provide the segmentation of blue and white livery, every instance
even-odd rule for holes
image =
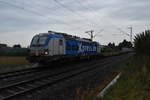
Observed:
[[[84,57],[93,55],[101,53],[100,52],[100,47],[99,43],[91,41],[92,40],[86,39],[81,38],[66,34],[67,33],[62,33],[50,31],[47,33],[41,33],[37,35],[34,36],[31,42],[30,49],[30,55],[28,59],[28,60],[32,62],[32,61],[37,62],[44,62],[48,60],[50,61],[59,60],[67,58],[83,57],[84,55]]]

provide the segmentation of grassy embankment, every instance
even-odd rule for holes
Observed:
[[[122,74],[119,80],[111,87],[108,90],[104,96],[103,100],[150,100],[150,32],[149,30],[144,32],[143,32],[135,37],[135,49],[136,55],[135,55],[129,59],[128,60],[128,61],[121,64],[121,65],[122,71],[121,69]],[[100,91],[101,91],[103,86],[101,87],[97,87],[97,88],[86,92],[86,95],[83,95],[83,99],[80,100],[93,100]],[[104,83],[105,85],[109,83]]]
[[[25,57],[19,57],[11,56],[13,57],[9,56],[1,56],[0,59],[0,74],[2,72],[11,71],[19,69],[25,68],[28,66],[24,66],[28,64],[28,63]]]
[[[124,61],[124,63],[121,63],[117,66],[116,67],[117,69],[112,70],[112,72],[108,75],[104,77],[105,76],[103,76],[105,80],[102,80],[100,84],[95,87],[94,85],[94,88],[88,87],[86,88],[88,89],[82,90],[79,88],[76,89],[76,94],[78,99],[81,100],[95,100],[96,96],[101,92],[99,91],[103,91],[101,90],[106,87],[106,85],[110,83],[112,79],[113,80],[116,76],[117,75],[121,72],[122,72],[124,65],[130,61],[131,57],[130,58]],[[92,85],[92,86],[95,84],[89,84],[89,86]]]
[[[129,62],[123,65],[124,69],[120,78],[116,84],[110,88],[104,97],[104,100],[150,100],[150,69],[150,57],[142,56],[134,56],[136,57],[132,57]]]
[[[135,49],[136,55],[128,62],[130,63],[125,64],[124,70],[122,75],[116,84],[110,88],[104,97],[104,100],[150,100],[150,32],[149,30],[144,32],[143,32],[135,37]]]

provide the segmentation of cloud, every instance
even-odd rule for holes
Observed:
[[[24,0],[0,0],[0,15],[1,13],[0,20],[1,24],[0,25],[0,42],[6,42],[11,45],[18,42],[25,46],[29,45],[29,42],[34,34],[43,32],[47,32],[49,30],[60,31],[79,36],[84,37],[89,37],[83,32],[93,29],[97,32],[103,29],[102,36],[95,39],[103,44],[107,44],[109,42],[113,42],[117,43],[123,40],[124,38],[129,40],[129,37],[124,35],[115,37],[115,36],[111,35],[115,33],[121,34],[121,32],[117,29],[120,28],[128,33],[130,31],[126,28],[132,24],[135,33],[137,33],[149,28],[150,13],[149,12],[150,4],[150,0],[93,0],[56,0],[59,2],[55,2],[55,0],[32,0],[28,1]],[[11,37],[10,39],[10,35],[16,38]],[[25,39],[20,39],[23,37]]]
[[[117,9],[115,9],[108,14],[115,19],[125,20],[134,21],[148,21],[150,18],[150,14],[148,9],[150,8],[150,1],[146,0],[141,0],[143,1],[139,0],[130,0],[132,1],[125,0],[127,1],[122,2],[124,1],[120,2],[120,5],[118,5]]]

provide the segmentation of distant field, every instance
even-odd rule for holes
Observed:
[[[27,63],[27,61],[25,57],[11,57],[7,56],[9,57],[5,56],[1,56],[3,57],[0,57],[0,64],[8,64],[6,65],[11,64],[11,65],[14,64],[23,64]]]
[[[13,56],[0,56],[0,73],[6,72],[9,71],[20,70],[21,69],[33,67],[32,65],[34,65],[29,63],[28,62],[25,57],[19,57],[15,56],[17,57]]]

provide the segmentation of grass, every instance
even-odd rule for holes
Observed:
[[[145,30],[145,32],[143,32],[135,36],[134,42],[135,50],[136,55],[130,61],[124,65],[124,69],[125,68],[121,77],[117,83],[109,89],[108,93],[105,95],[104,100],[150,100],[150,30]]]
[[[86,87],[85,91],[84,89],[83,91],[82,88],[77,88],[76,91],[76,97],[78,98],[74,100],[95,100],[97,95],[101,92],[99,91],[103,91],[101,90],[106,87],[119,73],[123,70],[122,67],[126,61],[127,62],[131,59],[128,59],[124,61],[124,63],[121,63],[113,70],[112,71],[109,75],[105,76],[103,76],[105,80],[102,80],[100,84],[93,88]],[[95,84],[89,84],[89,86],[92,85],[92,86]]]
[[[82,88],[77,88],[76,91],[77,98],[74,100],[78,99],[76,100],[93,100],[94,96],[95,98],[99,92],[115,77],[115,75],[110,76],[108,77],[109,76],[105,77],[106,80],[101,82],[101,85],[97,86],[99,87],[93,88],[88,88],[87,86],[87,89],[83,91],[83,90],[80,89]]]
[[[110,88],[104,97],[104,100],[150,100],[150,68],[150,57],[144,56],[135,56],[137,57],[133,57],[130,61],[125,64],[124,65],[124,70],[122,75],[116,84]]]
[[[22,64],[27,63],[27,61],[25,57],[15,57],[7,56],[4,56],[0,57],[0,64],[5,64],[9,65],[10,63],[10,65],[15,64]]]
[[[0,59],[0,73],[3,73],[4,72],[17,70],[26,68],[31,67],[32,64],[29,64],[25,57],[19,57],[15,56],[17,57],[11,56],[13,57],[9,56],[1,56]]]
[[[135,57],[130,57],[130,58],[120,65],[117,67],[119,68],[117,72],[116,73],[122,72],[122,74],[119,80],[111,87],[108,90],[104,96],[103,100],[150,100],[150,57],[146,56],[133,56]],[[98,86],[98,87],[91,89],[88,90],[83,92],[80,92],[80,88],[76,90],[78,91],[77,92],[79,100],[93,100],[99,93],[117,74],[113,74],[115,75],[109,76],[104,79],[107,79]],[[98,100],[100,100],[99,98]]]

